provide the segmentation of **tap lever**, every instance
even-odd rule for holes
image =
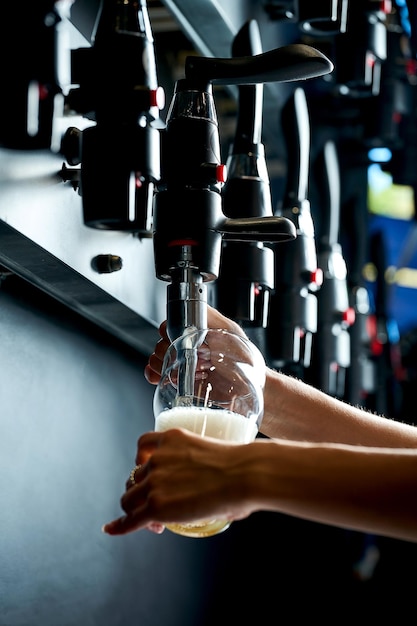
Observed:
[[[225,219],[220,228],[225,240],[230,241],[255,242],[281,242],[291,240],[296,237],[296,229],[293,223],[285,217],[273,216],[257,217]]]
[[[309,45],[296,43],[291,44],[256,55],[230,58],[213,58],[193,56],[186,57],[185,66],[185,75],[187,80],[201,87],[204,82],[222,85],[240,85],[273,82],[286,82],[297,81],[319,77],[332,72],[333,64],[323,53]]]

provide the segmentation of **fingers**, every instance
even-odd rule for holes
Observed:
[[[159,382],[162,368],[163,360],[166,352],[170,344],[169,339],[165,336],[160,338],[155,347],[154,351],[149,358],[147,365],[145,367],[144,374],[147,381],[152,384],[156,384]]]
[[[167,329],[167,320],[165,320],[160,324],[159,329],[159,333],[162,339],[165,339],[168,343],[169,341],[169,339]]]
[[[164,530],[163,525],[146,518],[144,514],[146,510],[146,494],[143,483],[133,483],[130,476],[125,486],[127,490],[121,499],[121,505],[126,514],[103,525],[102,531],[110,535],[120,535],[146,528],[159,534]]]
[[[113,536],[126,534],[130,532],[136,531],[147,528],[147,523],[143,516],[142,512],[139,508],[134,514],[124,516],[107,523],[103,525],[102,530],[105,533]],[[162,528],[158,534],[163,531],[163,526],[149,521],[149,527],[154,533],[158,527],[158,529]]]
[[[149,358],[147,365],[145,366],[144,375],[147,381],[151,384],[155,385],[159,383],[164,356],[171,342],[167,333],[167,321],[165,320],[160,324],[159,329],[160,338],[155,347],[154,351]],[[208,326],[211,328],[219,328],[227,330],[242,337],[248,339],[240,325],[234,321],[226,317],[214,308],[207,304],[208,316]],[[205,369],[203,366],[201,369]]]
[[[138,449],[136,457],[136,465],[131,472],[126,483],[126,490],[121,499],[121,507],[126,514],[105,524],[102,528],[103,532],[110,535],[121,535],[140,530],[145,528],[157,534],[161,534],[165,528],[164,524],[156,520],[152,516],[153,509],[150,505],[149,492],[150,487],[149,478],[150,465],[149,460],[156,448],[163,443],[166,433],[151,431],[142,435],[138,441]]]
[[[158,363],[155,359],[154,355],[151,355],[148,362],[145,367],[144,372],[145,379],[151,384],[157,385],[160,379],[162,364],[161,362]]]
[[[164,432],[150,431],[140,436],[138,440],[137,447],[137,452],[135,460],[136,465],[141,467],[135,471],[135,483],[139,482],[144,476],[148,468],[146,465],[153,452],[164,436]]]
[[[142,511],[138,509],[135,514],[127,515],[114,520],[103,525],[102,530],[105,533],[113,536],[122,535],[139,530],[146,529],[156,534],[162,534],[166,528],[162,523],[150,521],[147,524],[144,520]]]
[[[213,307],[207,304],[207,311],[208,327],[213,328],[224,329],[243,337],[247,338],[247,337],[241,326],[236,322],[226,317]]]
[[[233,505],[230,498],[224,499],[224,492],[236,493],[227,476],[227,464],[235,451],[239,452],[241,445],[209,438],[204,438],[192,432],[177,428],[161,432],[150,431],[139,438],[136,460],[138,467],[134,467],[129,478],[129,486],[121,499],[122,516],[109,522],[103,526],[103,531],[110,535],[122,535],[144,529],[160,534],[168,523],[192,522],[212,515],[234,520],[238,515],[247,516],[250,512],[248,508],[240,509]],[[232,467],[243,466],[231,460]],[[219,447],[223,448],[224,454],[219,454]]]
[[[147,507],[147,486],[145,482],[147,474],[147,467],[143,465],[137,464],[131,471],[128,479],[126,482],[126,491],[121,500],[121,507],[127,514],[103,525],[102,531],[110,535],[120,535],[142,529],[146,529],[156,534],[161,534],[165,529],[164,524],[149,519],[144,514]]]

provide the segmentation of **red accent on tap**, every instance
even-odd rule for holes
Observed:
[[[39,83],[38,82],[39,99],[40,101],[44,100],[49,97],[49,92],[48,88],[45,84]]]
[[[417,72],[417,60],[415,59],[407,59],[405,63],[406,73],[409,76],[416,76]]]
[[[366,65],[372,68],[374,67],[376,63],[376,59],[374,55],[371,52],[367,52],[366,57]]]
[[[342,321],[346,323],[348,326],[352,326],[354,324],[356,315],[355,314],[355,310],[351,307],[350,307],[344,311],[342,315]]]
[[[186,245],[191,246],[195,246],[199,245],[197,240],[187,239],[175,239],[177,240],[173,240],[168,243],[168,247],[180,246],[184,246]]]
[[[226,165],[222,164],[218,164],[216,168],[216,178],[217,182],[223,183],[226,182],[227,178],[227,169]]]
[[[374,339],[373,341],[372,339],[370,346],[371,354],[374,356],[380,356],[383,354],[383,350],[384,348],[382,343],[378,339]]]
[[[392,4],[391,0],[381,0],[380,5],[380,11],[381,11],[386,14],[390,14],[392,11]]]
[[[366,319],[366,328],[368,336],[372,339],[376,337],[377,335],[377,323],[376,316],[374,315],[369,315]]]
[[[378,336],[378,324],[376,315],[372,314],[367,317],[366,322],[366,328],[368,335],[370,339],[369,344],[369,348],[372,356],[376,357],[380,357],[383,353],[384,349],[384,344]]]
[[[321,287],[323,283],[323,272],[321,268],[317,268],[317,269],[311,272],[310,279],[310,283],[312,283],[318,286],[319,287]]]
[[[151,107],[156,107],[161,110],[165,107],[165,93],[163,88],[162,87],[158,87],[158,88],[154,90],[150,90],[149,95],[150,108]]]

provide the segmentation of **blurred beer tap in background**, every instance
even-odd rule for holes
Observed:
[[[346,372],[351,362],[351,351],[349,329],[355,321],[355,310],[350,306],[347,279],[347,268],[339,238],[340,214],[340,182],[339,161],[335,143],[329,139],[324,144],[315,161],[313,170],[318,191],[319,204],[317,208],[321,217],[320,235],[317,239],[318,266],[323,270],[323,283],[318,294],[318,317],[317,332],[313,340],[313,355],[307,377],[310,382],[330,395],[344,398],[345,390]]]
[[[303,89],[298,86],[282,108],[281,124],[287,155],[287,172],[285,192],[281,209],[276,209],[284,216],[293,221],[296,228],[297,238],[294,244],[274,247],[275,257],[275,290],[271,299],[270,322],[268,328],[268,359],[272,366],[301,376],[311,362],[312,335],[317,331],[317,292],[322,284],[322,272],[317,263],[315,231],[308,198],[308,186],[310,163],[310,125],[306,97]]]
[[[372,265],[376,268],[375,261],[383,262],[383,255],[375,257],[372,240],[370,246],[369,229],[370,215],[368,205],[368,180],[370,167],[389,171],[396,183],[414,186],[416,179],[413,155],[416,149],[415,117],[413,113],[413,94],[415,90],[415,64],[406,32],[403,27],[400,12],[396,11],[391,14],[387,23],[387,58],[381,68],[381,81],[379,93],[372,98],[362,99],[359,107],[362,130],[356,143],[343,143],[339,155],[342,161],[342,183],[344,190],[344,203],[342,209],[344,220],[344,248],[348,261],[348,280],[350,304],[355,311],[355,322],[349,329],[351,348],[351,364],[346,373],[346,400],[353,404],[362,405],[370,410],[385,409],[388,405],[381,399],[389,393],[386,385],[379,386],[377,381],[381,370],[380,361],[386,360],[385,347],[387,332],[380,333],[386,320],[377,318],[384,309],[372,299],[366,286],[365,276],[369,276],[371,265],[367,263],[372,256]],[[384,273],[382,265],[375,271]],[[380,275],[376,283],[380,292]],[[405,143],[410,143],[410,149],[405,149]],[[402,158],[407,151],[407,159]],[[378,240],[379,245],[384,245],[382,241]],[[378,164],[378,153],[381,160]]]
[[[320,0],[313,2],[310,0],[271,0],[265,4],[265,8],[271,19],[279,20],[284,19],[296,23],[302,31],[313,35],[334,34],[346,31],[346,27],[348,4],[348,0]]]
[[[347,17],[346,31],[334,37],[332,57],[335,61],[335,80],[342,94],[358,97],[363,97],[379,94],[381,82],[381,67],[387,57],[387,17],[391,11],[392,4],[390,0],[382,2],[378,0],[367,0],[363,2],[350,2]]]
[[[388,30],[388,45],[389,55],[383,66],[381,92],[377,104],[378,115],[369,116],[368,132],[366,138],[368,145],[371,141],[374,146],[383,146],[389,149],[392,157],[381,164],[382,169],[390,173],[395,184],[408,185],[413,188],[415,194],[417,189],[417,177],[415,162],[417,158],[417,124],[416,120],[417,100],[417,65],[416,52],[414,40],[415,32],[413,37],[407,35],[398,12],[396,21],[391,20],[391,26]]]
[[[270,184],[262,137],[263,83],[238,86],[238,113],[235,133],[227,161],[227,179],[222,189],[223,211],[227,217],[264,217],[273,215]],[[272,249],[260,241],[236,242],[224,240],[219,277],[215,284],[218,309],[242,325],[253,340],[263,349],[264,335],[268,320],[270,292],[274,285],[274,261]],[[262,45],[258,23],[253,19],[244,24],[233,41],[232,53],[234,57],[262,54]]]
[[[153,38],[146,0],[102,0],[90,48],[79,48],[72,51],[72,82],[80,86],[69,91],[66,106],[96,123],[81,131],[71,126],[62,140],[62,151],[70,165],[80,165],[80,189],[85,224],[93,228],[133,232],[142,237],[152,237],[152,208],[155,186],[160,177],[160,129],[163,125],[158,114],[165,104],[163,89],[158,84]]]
[[[338,239],[343,257],[346,264],[346,276],[349,305],[354,313],[354,323],[348,326],[350,350],[349,366],[344,373],[345,377],[344,399],[352,404],[374,409],[376,379],[375,356],[372,351],[374,342],[375,317],[365,279],[365,268],[369,259],[369,225],[370,217],[368,207],[368,172],[369,164],[368,149],[364,142],[353,146],[349,141],[345,142],[341,136],[334,139],[338,169],[340,177],[340,191],[339,234]],[[319,174],[320,162],[324,159],[319,159],[316,166],[317,180],[321,179]],[[317,200],[319,210],[322,204],[319,196]]]
[[[18,3],[19,20],[16,11],[16,3],[2,2],[0,9],[0,21],[3,30],[0,47],[2,57],[5,61],[2,65],[2,83],[4,87],[0,108],[0,147],[18,150],[59,150],[60,138],[56,126],[57,118],[63,115],[64,107],[63,85],[70,74],[70,54],[63,44],[65,24],[73,0],[42,0],[35,2],[24,0]],[[11,37],[5,30],[17,27]]]

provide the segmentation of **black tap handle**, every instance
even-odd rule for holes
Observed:
[[[290,44],[285,46],[253,56],[248,56],[229,58],[211,58],[195,56],[187,56],[185,63],[185,75],[187,80],[198,86],[206,83],[233,85],[253,84],[271,82],[285,82],[298,81],[322,76],[329,73],[333,70],[333,64],[325,55],[318,50],[308,45],[302,44]]]
[[[296,230],[295,225],[291,221],[284,217],[273,216],[257,217],[227,219],[217,228],[223,235],[223,239],[230,241],[253,242],[266,242],[270,243],[277,242],[281,242],[295,239],[296,235]]]
[[[223,211],[227,217],[273,216],[270,186],[265,156],[265,150],[261,141],[262,131],[263,96],[263,84],[239,85],[238,111],[235,135],[229,153],[227,164],[227,179],[222,190],[223,202]],[[262,53],[262,46],[259,28],[257,20],[249,20],[243,26],[235,37],[232,47],[232,56],[254,55]]]
[[[262,118],[263,96],[263,83],[253,85],[240,85],[238,89],[239,91],[239,104],[236,130],[233,145],[233,153],[236,154],[253,150],[255,146],[261,142]],[[249,20],[241,29],[236,36],[233,42],[232,49],[232,54],[234,58],[248,55],[256,55],[262,53],[262,45],[259,28],[258,24],[256,20]]]
[[[286,147],[288,165],[287,170],[286,188],[284,202],[285,209],[294,204],[302,202],[307,198],[310,161],[310,125],[308,108],[305,93],[303,89],[300,88],[295,90],[294,94],[287,102],[283,108],[281,119],[281,125]]]
[[[263,49],[258,22],[254,19],[250,19],[244,24],[234,38],[232,45],[232,58],[257,55],[263,53]]]
[[[320,205],[326,207],[321,212],[320,218],[321,222],[320,237],[320,244],[331,247],[339,243],[339,236],[340,214],[341,209],[340,200],[340,178],[339,161],[336,147],[333,141],[327,141],[324,145],[318,156],[314,165],[314,170],[318,193],[320,200]]]

